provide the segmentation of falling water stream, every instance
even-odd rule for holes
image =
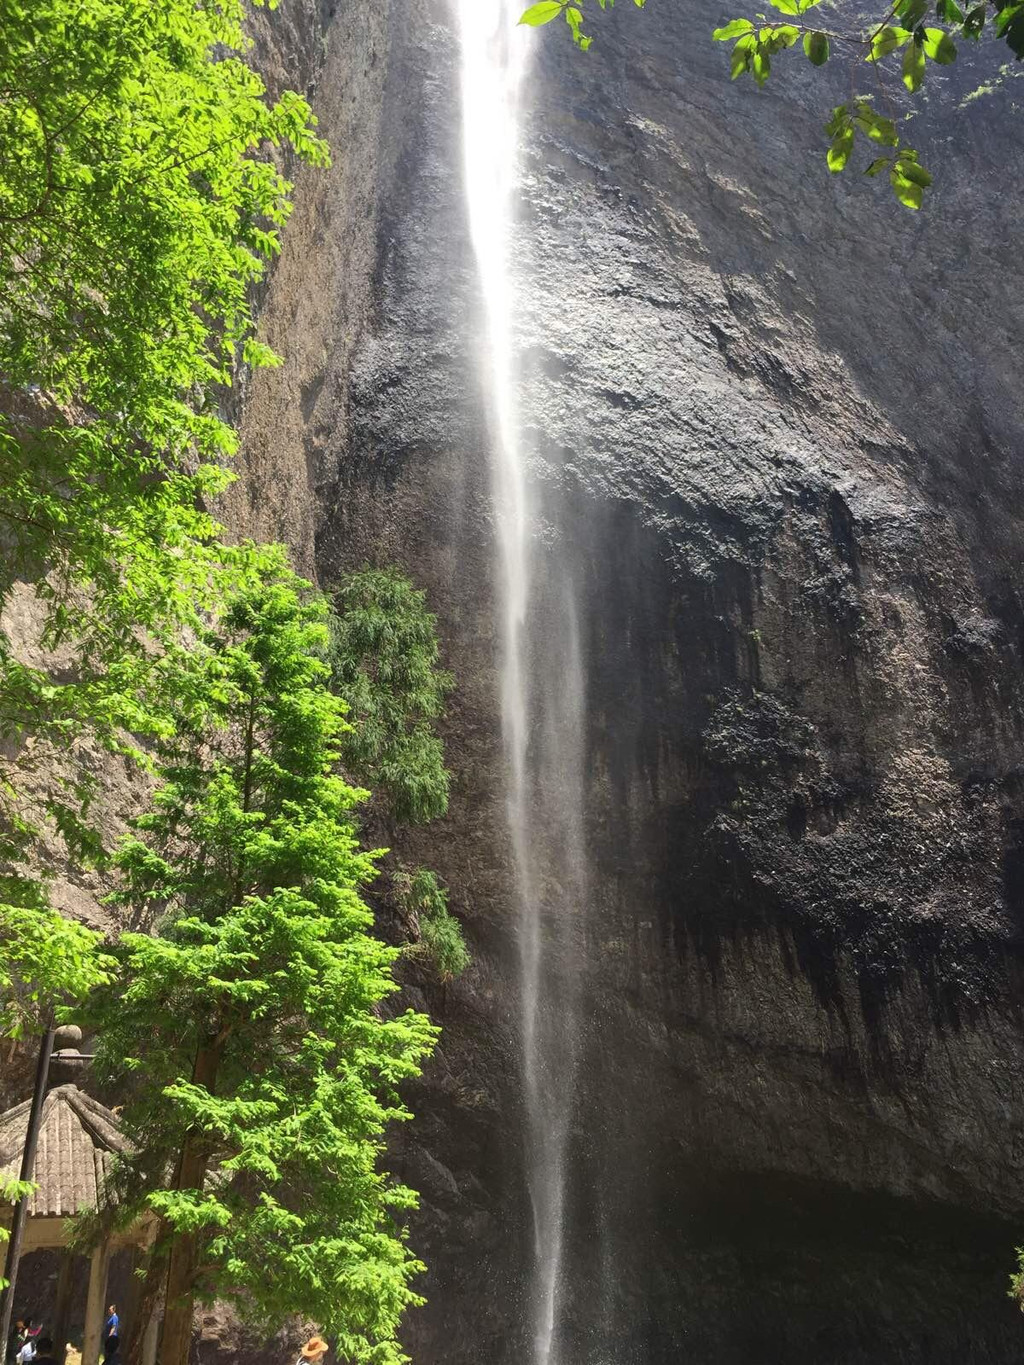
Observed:
[[[518,400],[520,377],[516,352],[517,288],[512,269],[522,92],[529,56],[529,33],[517,25],[522,0],[457,0],[460,38],[465,193],[484,311],[486,346],[482,372],[491,451],[500,629],[500,701],[506,760],[507,816],[519,917],[520,1011],[525,1160],[534,1234],[533,1268],[527,1296],[533,1365],[560,1365],[560,1317],[564,1293],[567,1153],[577,1052],[573,948],[587,894],[583,827],[583,755],[584,672],[571,565],[561,562],[557,524],[542,481],[531,479]]]

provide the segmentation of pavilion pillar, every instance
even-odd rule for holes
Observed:
[[[87,1298],[82,1353],[82,1365],[98,1365],[105,1314],[110,1248],[109,1242],[105,1240],[92,1252]]]
[[[68,1334],[68,1327],[71,1299],[74,1283],[75,1257],[71,1250],[66,1249],[61,1252],[59,1273],[57,1282],[52,1335],[54,1360],[63,1365],[65,1357]]]

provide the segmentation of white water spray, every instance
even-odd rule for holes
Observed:
[[[502,714],[507,749],[512,765],[510,803],[513,832],[525,821],[525,760],[527,741],[527,719],[522,640],[527,608],[529,534],[526,479],[519,438],[515,393],[512,284],[509,266],[513,194],[517,173],[519,95],[527,60],[526,34],[516,30],[516,0],[458,0],[461,39],[464,167],[470,231],[479,271],[489,353],[486,374],[486,399],[492,423],[492,451],[500,576],[504,593],[502,645]]]
[[[550,564],[535,563],[534,520],[546,513],[528,478],[516,401],[515,294],[510,263],[518,162],[520,96],[528,59],[529,33],[516,25],[523,0],[456,0],[461,37],[464,171],[470,230],[478,267],[486,328],[485,395],[490,429],[501,620],[501,708],[507,767],[507,812],[519,910],[523,1084],[527,1122],[526,1163],[535,1239],[530,1328],[534,1365],[557,1365],[564,1254],[566,1159],[575,1067],[574,986],[566,984],[565,968],[585,894],[582,755],[583,664],[571,581],[558,571],[559,590],[550,591]]]

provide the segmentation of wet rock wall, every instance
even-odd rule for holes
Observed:
[[[727,84],[724,55],[704,34],[729,14],[701,5],[618,12],[594,25],[598,43],[584,61],[557,32],[542,35],[531,76],[516,258],[525,435],[544,510],[542,584],[577,584],[588,693],[587,827],[594,899],[558,969],[577,983],[585,1022],[573,1131],[563,1342],[565,1361],[708,1363],[1013,1360],[1022,1327],[1003,1290],[1024,1213],[1021,1174],[1022,673],[1020,396],[1015,377],[1024,299],[1009,184],[1020,181],[1014,86],[967,101],[989,69],[962,61],[915,125],[923,161],[941,172],[929,209],[914,217],[857,174],[826,176],[820,118],[847,79],[789,61],[763,92]],[[416,983],[447,1029],[396,1159],[425,1197],[414,1235],[431,1271],[408,1337],[419,1362],[521,1362],[530,1249],[517,1088],[516,955],[503,806],[487,436],[478,377],[482,332],[462,201],[454,19],[442,0],[339,0],[332,11],[311,11],[303,40],[334,169],[298,177],[297,206],[263,309],[267,337],[287,363],[250,381],[244,411],[245,463],[232,514],[239,529],[287,538],[324,584],[348,564],[399,561],[428,589],[459,684],[447,728],[456,785],[449,820],[403,842],[448,879],[475,957],[469,976],[446,994]],[[549,668],[561,642],[537,646]]]

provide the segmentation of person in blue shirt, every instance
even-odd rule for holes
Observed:
[[[108,1317],[105,1324],[103,1353],[105,1362],[117,1353],[119,1341],[119,1317],[117,1313],[115,1304],[111,1303],[108,1308]]]

